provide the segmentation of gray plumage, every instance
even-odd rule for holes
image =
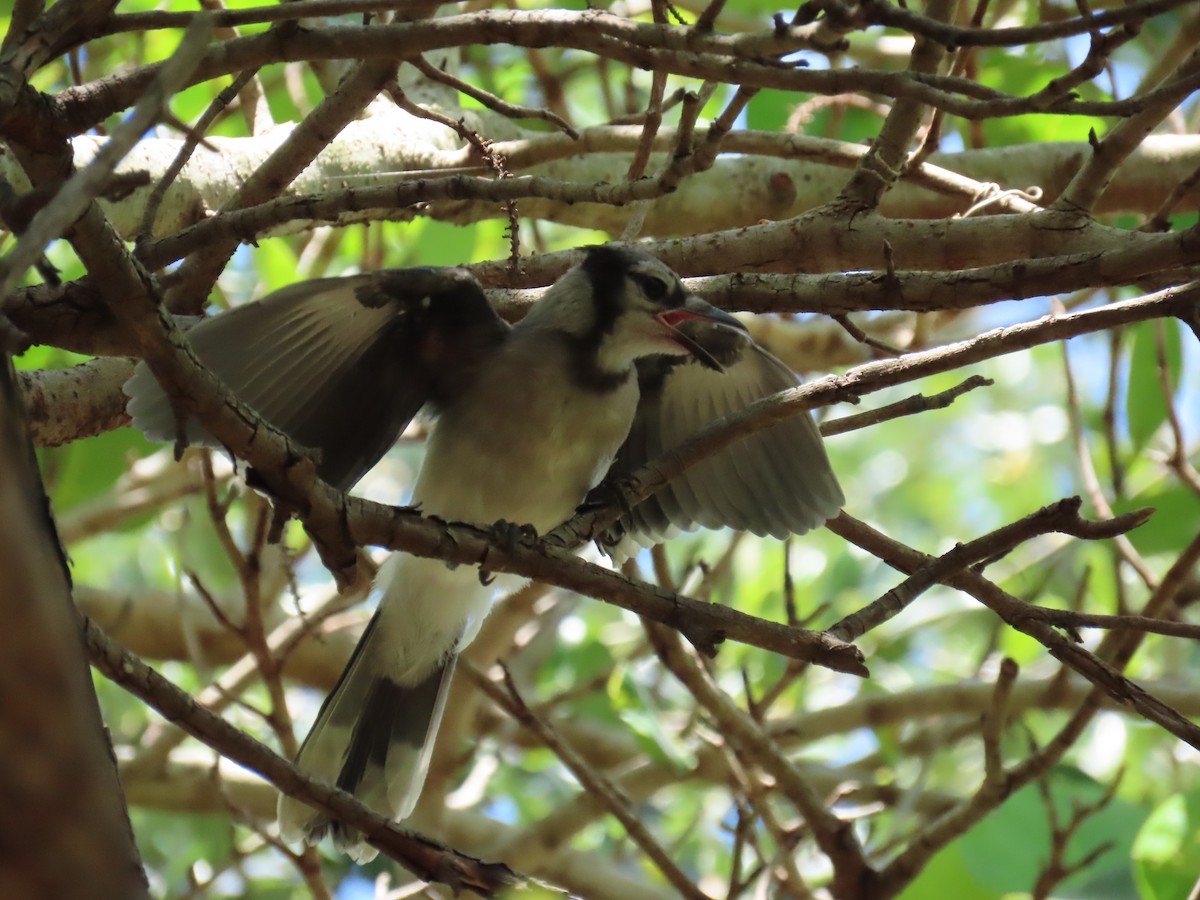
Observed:
[[[263,299],[200,322],[186,334],[196,354],[241,400],[272,425],[306,447],[321,451],[318,473],[334,486],[347,490],[387,452],[407,424],[427,402],[447,404],[471,381],[474,364],[502,341],[509,327],[495,314],[475,279],[463,269],[416,268],[302,282],[277,291]],[[153,440],[175,441],[178,425],[169,400],[143,362],[125,386],[132,423]],[[213,447],[215,441],[192,419],[186,423],[185,442]]]
[[[742,439],[694,465],[627,513],[599,540],[604,550],[617,561],[691,529],[726,527],[780,539],[806,533],[837,514],[845,502],[814,421],[808,413],[795,415]],[[684,358],[660,357],[639,361],[640,402],[634,422],[609,476],[629,474],[686,441],[705,426],[762,398],[801,384],[796,374],[742,331],[700,320],[681,326],[723,366],[721,372]]]
[[[512,329],[499,320],[470,274],[456,269],[402,270],[302,283],[200,324],[188,334],[198,355],[240,398],[272,424],[321,454],[318,470],[329,482],[347,489],[378,459],[422,405],[438,415],[411,498],[426,515],[487,525],[502,519],[546,532],[565,521],[606,473],[631,471],[714,419],[798,382],[794,374],[751,341],[737,321],[686,292],[677,276],[656,259],[635,250],[611,246],[591,248]],[[297,759],[299,766],[349,791],[386,816],[406,818],[418,799],[458,653],[475,637],[494,596],[471,568],[394,552],[382,565],[376,580],[379,606],[336,687],[325,701]],[[613,553],[629,552],[686,528],[727,526],[778,536],[806,531],[836,513],[843,500],[812,419],[802,413],[699,464],[631,512],[608,542]],[[299,801],[281,796],[278,817],[284,840],[313,840],[328,832],[360,862],[375,855],[355,834]],[[178,427],[172,407],[143,364],[126,386],[134,422],[154,438],[174,441]],[[184,423],[188,440],[208,440],[195,423]]]

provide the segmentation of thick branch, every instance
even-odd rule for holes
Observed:
[[[504,887],[520,884],[522,879],[503,865],[483,863],[410,832],[404,831],[347,793],[316,780],[268,748],[199,705],[191,697],[116,644],[90,621],[84,620],[84,636],[92,663],[100,672],[135,695],[196,738],[242,766],[261,775],[286,794],[305,801],[357,829],[369,843],[425,880],[438,881],[457,887],[467,887],[489,896]]]
[[[0,542],[0,567],[4,581],[0,594],[0,613],[6,623],[0,646],[0,789],[0,893],[7,897],[76,897],[85,900],[148,896],[111,750],[82,652],[66,561],[57,536],[22,417],[22,406],[6,351],[0,354],[0,510],[5,525]]]
[[[129,420],[125,408],[127,399],[121,392],[121,386],[133,372],[133,361],[124,359],[91,360],[70,368],[18,373],[18,383],[28,409],[31,436],[36,446],[56,446],[109,431],[127,424]]]
[[[808,46],[807,35],[800,29],[727,35],[701,34],[682,27],[634,22],[605,12],[549,10],[529,11],[484,11],[417,22],[365,27],[342,26],[310,31],[295,29],[233,39],[211,48],[197,69],[193,83],[275,63],[327,59],[394,59],[397,46],[410,55],[471,44],[540,47],[553,46],[585,51],[641,68],[742,86],[834,95],[861,91],[910,100],[968,118],[1048,112],[1071,115],[1125,115],[1140,109],[1141,101],[1086,101],[1064,98],[1041,110],[1028,98],[1008,95],[963,78],[855,69],[810,69],[786,67],[761,58],[782,56]],[[58,96],[60,137],[81,133],[134,101],[156,75],[153,65],[66,90]],[[29,107],[21,104],[0,121],[0,131],[10,133],[28,124]]]

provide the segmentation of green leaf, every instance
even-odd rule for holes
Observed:
[[[998,900],[1000,893],[987,887],[973,876],[966,864],[961,846],[956,842],[937,853],[916,879],[900,894],[901,900],[940,900],[952,897],[970,897],[976,900]]]
[[[1152,507],[1157,511],[1146,523],[1129,533],[1129,537],[1137,550],[1146,555],[1179,551],[1191,540],[1200,524],[1200,501],[1192,491],[1181,486],[1153,494],[1140,496],[1126,500],[1122,500],[1114,505],[1114,512],[1121,514],[1145,507]]]
[[[14,357],[14,367],[18,370],[29,371],[43,369],[51,369],[66,368],[86,361],[90,357],[48,345],[35,345],[27,349],[19,356]]]
[[[1135,876],[1141,896],[1150,900],[1167,900],[1188,896],[1200,869],[1200,792],[1193,791],[1186,794],[1171,797],[1159,805],[1149,816],[1138,833],[1132,849]]]
[[[649,693],[643,679],[635,677],[627,665],[616,669],[608,682],[608,694],[624,725],[629,729],[640,749],[654,761],[680,771],[692,768],[696,763],[695,754],[664,726],[657,702]]]
[[[782,132],[793,109],[802,98],[791,92],[767,89],[761,91],[752,98],[747,106],[746,113],[747,127],[751,129]]]
[[[138,847],[146,864],[166,881],[164,895],[169,896],[183,896],[189,888],[188,874],[198,859],[212,869],[220,868],[233,854],[233,829],[227,816],[215,814],[181,816],[175,813],[151,812],[135,808],[131,816]]]
[[[1131,438],[1136,448],[1142,449],[1167,418],[1167,408],[1160,368],[1161,363],[1160,344],[1165,353],[1169,382],[1172,395],[1178,390],[1182,363],[1182,345],[1178,322],[1172,320],[1160,322],[1144,322],[1134,327],[1126,400],[1126,408]],[[1158,339],[1161,326],[1163,340]]]
[[[454,266],[473,260],[477,236],[475,228],[466,228],[435,220],[419,220],[410,226],[409,233],[410,238],[420,235],[412,246],[411,257],[405,264],[438,265]]]
[[[991,898],[1031,889],[1047,859],[1051,833],[1044,802],[1037,788],[1031,785],[1016,793],[1001,807],[940,853],[902,896],[908,900],[939,897]],[[1056,891],[1054,896],[1119,898],[1129,896],[1131,889],[1128,862],[1129,850],[1143,814],[1141,808],[1117,798],[1100,811],[1084,821],[1068,846],[1067,861],[1075,860],[1105,843],[1113,846],[1082,873],[1066,880]],[[1105,787],[1078,769],[1060,765],[1051,774],[1051,791],[1060,823],[1067,823],[1074,807],[1094,804],[1104,795]],[[939,890],[947,884],[957,884],[956,890]],[[1080,893],[1085,882],[1089,893]]]
[[[126,471],[128,456],[145,456],[157,449],[136,430],[124,428],[59,447],[49,448],[39,451],[39,458],[47,488],[56,510],[64,511],[83,501],[97,496],[111,489],[116,479]]]
[[[288,285],[295,281],[298,261],[297,255],[293,247],[285,241],[275,240],[268,240],[260,243],[254,255],[254,265],[258,274],[260,296]]]

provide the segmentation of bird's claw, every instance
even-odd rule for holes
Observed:
[[[533,525],[516,523],[501,519],[495,522],[491,527],[491,537],[503,548],[510,551],[523,544],[535,544],[540,537]]]
[[[629,475],[618,475],[607,478],[589,492],[577,512],[594,512],[612,509],[618,509],[622,518],[632,515],[634,504],[630,504],[629,497],[634,487],[634,481]]]
[[[534,545],[539,539],[538,533],[532,525],[514,523],[502,519],[495,522],[490,529],[490,538],[504,551],[510,553],[521,545]],[[488,572],[485,566],[480,566],[479,577],[481,584],[488,586],[494,581],[495,576]],[[486,562],[486,551],[484,561]]]
[[[594,541],[598,550],[610,558],[613,556],[613,551],[623,540],[627,532],[624,523],[619,520],[594,536]]]

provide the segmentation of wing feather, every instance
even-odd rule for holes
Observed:
[[[686,470],[655,495],[635,507],[602,542],[616,558],[625,558],[642,547],[663,541],[681,530],[728,527],[781,538],[817,527],[840,510],[844,500],[813,417],[804,412],[748,436]],[[642,396],[630,436],[618,454],[612,473],[626,475],[680,444],[714,420],[741,409],[752,402],[801,383],[795,374],[741,331],[706,322],[704,331],[692,333],[700,343],[711,336],[714,355],[725,365],[722,373],[694,363],[664,358],[646,361],[640,368]]]
[[[318,472],[333,485],[348,489],[386,452],[418,410],[434,396],[443,401],[469,384],[472,367],[503,339],[509,329],[492,310],[477,283],[464,270],[421,268],[306,281],[277,291],[262,300],[207,319],[187,333],[196,355],[251,409],[302,445],[321,452]],[[141,363],[124,387],[133,423],[152,439],[174,441],[177,427],[171,404],[145,365]],[[194,421],[186,424],[187,441],[212,446],[215,441]]]

